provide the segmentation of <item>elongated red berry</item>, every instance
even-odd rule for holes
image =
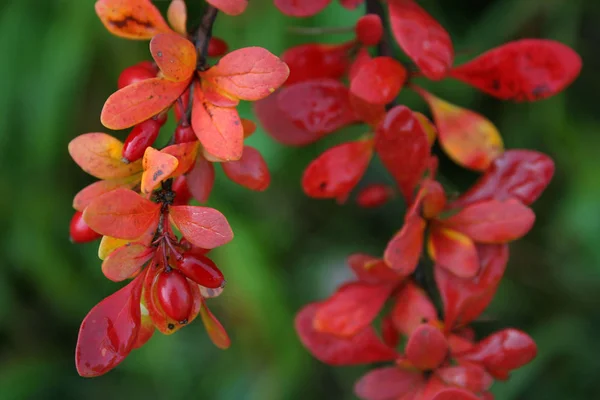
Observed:
[[[175,136],[175,143],[177,144],[191,142],[198,140],[196,135],[192,127],[189,124],[185,123],[178,126],[177,127],[174,134]]]
[[[212,37],[209,42],[208,49],[208,56],[213,57],[218,57],[222,56],[226,54],[228,50],[228,45],[223,39],[216,37]]]
[[[142,122],[134,127],[124,143],[122,155],[128,162],[133,162],[142,158],[147,147],[151,146],[157,138],[161,127],[161,123],[153,118]]]
[[[222,287],[224,283],[224,277],[222,273],[212,260],[196,251],[188,251],[183,254],[183,258],[177,262],[177,268],[190,279],[202,286],[213,289]]]
[[[157,71],[151,62],[147,61],[144,61],[127,68],[122,71],[118,79],[118,88],[121,89],[127,86],[140,81],[156,77]]]
[[[156,296],[159,303],[166,315],[174,320],[179,322],[187,320],[191,312],[193,303],[193,298],[190,286],[185,276],[177,270],[171,270],[160,273],[155,284]]]
[[[383,35],[383,27],[381,19],[378,15],[374,14],[368,14],[361,17],[357,22],[355,27],[355,31],[357,38],[363,45],[368,46],[372,46],[377,44],[381,39]]]
[[[103,236],[92,230],[85,222],[82,217],[83,213],[79,211],[76,211],[73,216],[70,223],[70,240],[75,243],[85,243],[93,241]]]

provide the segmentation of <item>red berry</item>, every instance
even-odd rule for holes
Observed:
[[[208,56],[213,57],[218,57],[222,56],[227,53],[228,49],[228,45],[224,40],[217,37],[212,37],[209,42],[208,49]]]
[[[144,80],[156,77],[157,72],[152,63],[148,61],[145,61],[134,65],[127,68],[122,71],[118,79],[118,88],[121,89],[131,84]]]
[[[369,14],[361,17],[357,22],[355,28],[355,32],[358,40],[363,44],[367,46],[377,45],[380,41],[383,35],[383,28],[381,19],[378,15],[374,14]]]
[[[192,127],[186,123],[178,126],[175,131],[175,143],[179,144],[180,143],[194,142],[194,141],[198,140],[196,135]]]
[[[142,158],[147,147],[151,146],[158,136],[161,126],[160,122],[152,118],[151,118],[135,126],[132,130],[124,143],[122,155],[128,162],[133,162]]]
[[[184,114],[186,113],[190,100],[190,91],[188,88],[180,97],[175,103],[174,107],[174,111],[177,122],[179,122]]]
[[[91,229],[85,222],[82,217],[83,213],[79,211],[76,211],[73,216],[70,223],[70,240],[75,243],[85,243],[93,241],[101,237],[102,236]]]
[[[192,196],[188,186],[187,181],[184,175],[180,175],[173,181],[172,189],[175,193],[175,198],[172,205],[187,205]]]
[[[189,284],[185,276],[177,270],[171,270],[160,273],[155,284],[155,292],[159,303],[166,315],[174,320],[179,322],[187,320],[192,310],[193,300],[192,292]]]
[[[213,289],[222,287],[224,283],[224,277],[222,273],[212,260],[196,251],[189,251],[184,253],[182,259],[177,262],[177,268],[190,279],[202,286]]]

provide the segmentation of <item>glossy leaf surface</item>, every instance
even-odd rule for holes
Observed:
[[[260,191],[266,190],[270,184],[271,178],[268,167],[264,159],[258,150],[249,146],[245,146],[240,160],[227,162],[221,164],[226,176],[234,182],[251,190]]]
[[[350,90],[352,94],[370,103],[384,105],[391,102],[396,98],[403,86],[406,76],[406,69],[397,61],[390,57],[375,57],[362,65],[351,80]]]
[[[110,280],[117,282],[130,278],[140,270],[142,266],[154,256],[154,249],[148,247],[139,243],[129,243],[111,252],[102,264],[102,272]]]
[[[296,84],[283,88],[277,96],[279,109],[299,128],[318,134],[328,134],[356,121],[349,99],[349,91],[342,83],[328,79],[321,79]]]
[[[452,43],[450,37],[444,28],[413,0],[388,0],[391,30],[397,42],[404,51],[415,63],[426,77],[433,80],[438,80],[444,78],[453,62],[454,54]]]
[[[470,278],[476,275],[479,269],[479,261],[475,244],[471,238],[454,230],[436,226],[431,231],[428,246],[430,256],[435,262],[437,266],[444,268],[459,277],[466,278]]]
[[[143,276],[141,275],[126,286],[97,304],[86,316],[81,325],[77,342],[75,360],[78,374],[85,377],[92,377],[104,374],[120,363],[130,352],[135,342],[140,326],[140,302]]]
[[[282,54],[281,59],[289,66],[290,72],[289,77],[286,82],[287,85],[316,79],[327,78],[337,80],[343,77],[350,64],[349,45],[336,45],[313,43],[309,43],[289,48]]]
[[[366,400],[381,400],[400,399],[404,400],[406,397],[411,400],[414,398],[409,395],[419,390],[425,383],[425,379],[420,371],[412,371],[392,366],[375,369],[370,371],[359,379],[355,384],[354,391],[359,398]]]
[[[412,202],[415,188],[426,170],[430,148],[426,134],[414,113],[405,106],[396,106],[389,111],[377,128],[375,144],[376,150],[384,165],[394,178],[408,204]]]
[[[404,224],[400,231],[396,233],[387,245],[384,254],[384,259],[392,269],[404,276],[410,275],[416,268],[422,252],[424,231],[427,223],[416,213],[408,214]]]
[[[456,68],[451,71],[451,76],[475,87],[493,96],[503,100],[526,101],[536,101],[555,95],[572,83],[579,74],[582,66],[581,57],[571,48],[561,43],[552,40],[542,39],[522,39],[499,46]]]

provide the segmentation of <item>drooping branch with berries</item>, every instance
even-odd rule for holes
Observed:
[[[330,148],[307,165],[300,182],[307,196],[346,203],[374,157],[378,157],[396,185],[370,184],[354,195],[359,206],[374,208],[400,197],[406,205],[404,219],[379,255],[352,254],[347,263],[356,276],[327,299],[307,305],[297,314],[296,329],[303,344],[316,358],[330,365],[351,365],[389,362],[365,374],[355,385],[356,396],[366,400],[404,399],[409,400],[492,399],[489,389],[495,380],[507,380],[511,371],[529,363],[538,352],[535,343],[526,333],[511,327],[478,339],[470,324],[480,316],[493,299],[509,260],[509,243],[526,235],[536,220],[531,206],[553,178],[554,163],[548,155],[525,149],[505,149],[498,129],[484,116],[448,102],[423,89],[418,80],[455,79],[498,99],[513,101],[538,101],[559,93],[575,80],[581,69],[581,58],[566,45],[547,39],[520,39],[492,49],[464,64],[455,66],[451,35],[414,0],[339,0],[345,8],[365,7],[365,14],[355,23],[353,40],[335,45],[312,42],[287,49],[279,58],[259,46],[228,51],[227,44],[211,34],[220,12],[239,16],[248,4],[248,0],[207,0],[199,27],[188,34],[185,1],[172,0],[167,13],[168,24],[150,0],[96,0],[96,12],[108,30],[119,37],[148,41],[152,59],[125,69],[119,78],[117,91],[107,99],[101,114],[102,125],[113,130],[133,128],[124,143],[104,133],[88,133],[75,138],[68,147],[73,160],[85,171],[99,180],[76,194],[70,235],[75,242],[86,242],[102,237],[99,251],[104,275],[115,282],[132,281],[92,309],[81,325],[76,354],[77,369],[82,376],[99,376],[122,362],[132,349],[142,346],[157,328],[163,334],[173,333],[200,315],[214,344],[223,349],[231,344],[226,332],[208,308],[206,300],[221,294],[225,278],[206,253],[232,240],[233,234],[224,215],[215,209],[187,204],[193,199],[203,204],[209,197],[215,177],[215,164],[220,164],[229,179],[251,190],[264,191],[270,183],[269,170],[259,151],[243,144],[256,127],[252,121],[240,118],[236,108],[240,101],[255,101],[253,110],[267,133],[283,144],[303,147],[350,126],[364,126],[363,136]],[[438,148],[459,166],[481,174],[472,187],[458,196],[447,195],[435,152]],[[273,0],[285,15],[307,17],[322,11],[332,0]],[[166,148],[152,147],[171,110],[178,124]],[[432,118],[402,105],[402,93],[408,89],[418,94],[428,106]],[[402,51],[411,61],[403,64],[395,55]]]

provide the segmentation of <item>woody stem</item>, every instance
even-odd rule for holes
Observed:
[[[193,36],[193,40],[198,53],[197,68],[198,70],[203,71],[209,67],[206,59],[207,56],[209,43],[212,36],[212,29],[218,13],[218,11],[215,7],[208,5],[203,15],[199,26],[196,30]]]

